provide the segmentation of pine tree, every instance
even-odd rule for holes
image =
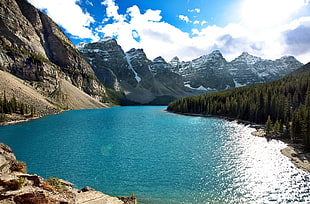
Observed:
[[[269,134],[273,129],[273,125],[269,114],[267,121],[266,122],[266,133]]]
[[[278,120],[277,119],[274,125],[273,129],[276,133],[280,133],[280,124]]]

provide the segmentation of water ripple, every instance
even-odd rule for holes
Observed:
[[[199,204],[212,203],[310,203],[310,174],[295,168],[288,159],[279,152],[286,144],[275,140],[267,141],[263,138],[255,137],[250,134],[253,129],[236,123],[214,118],[193,117],[171,114],[163,111],[164,107],[117,107],[108,109],[73,111],[14,126],[0,127],[0,141],[12,146],[18,159],[26,161],[30,173],[36,173],[45,177],[56,176],[69,180],[79,187],[90,186],[111,195],[130,195],[133,190],[139,198],[140,203],[172,204],[187,203]]]

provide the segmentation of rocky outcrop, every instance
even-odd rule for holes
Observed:
[[[142,49],[132,49],[125,53],[115,39],[107,37],[98,42],[86,44],[82,43],[77,46],[79,50],[88,61],[94,70],[99,79],[109,88],[119,91],[120,90],[124,91],[127,99],[140,104],[166,104],[177,98],[200,93],[199,91],[191,90],[184,86],[183,78],[178,74],[171,71],[171,65],[165,62],[163,58],[159,57],[152,61],[148,59]]]
[[[281,58],[273,61],[271,60],[267,60],[251,55],[247,52],[243,52],[240,56],[233,60],[230,64],[229,71],[233,77],[236,84],[236,86],[242,86],[261,83],[272,81],[281,78],[299,68],[304,65],[291,56]]]
[[[152,61],[148,59],[142,49],[132,49],[125,53],[114,38],[107,37],[96,43],[82,43],[77,46],[79,50],[91,65],[99,79],[108,87],[115,90],[123,90],[127,99],[144,104],[164,104],[174,99],[186,96],[211,92],[242,86],[266,82],[278,79],[303,65],[293,57],[284,57],[275,61],[262,59],[251,55],[245,52],[233,61],[229,62],[224,58],[220,51],[216,50],[211,53],[187,62],[180,61],[178,57],[174,57],[168,64],[162,57],[157,57]]]
[[[12,149],[6,145],[2,143],[0,143],[0,174],[9,174],[13,171],[11,169],[11,165],[15,160],[16,162],[16,158],[14,154],[13,153]]]
[[[132,196],[116,198],[117,197],[112,197],[88,187],[86,187],[80,190],[72,188],[74,185],[69,182],[56,178],[43,179],[42,176],[26,174],[25,163],[17,161],[15,156],[11,148],[0,142],[0,204],[35,204],[39,203],[54,204],[59,204],[63,203],[70,204],[119,204],[123,203],[133,204],[137,203],[137,198]]]
[[[249,54],[245,52],[231,62],[227,62],[220,52],[221,51],[213,51],[212,53],[202,56],[201,57],[188,62],[182,62],[176,57],[171,60],[170,63],[172,67],[172,71],[181,75],[185,80],[185,85],[193,89],[196,89],[208,91],[217,91],[225,89],[261,83],[272,81],[280,78],[301,67],[303,64],[291,56],[287,57],[283,57],[274,61],[270,60],[266,60]]]
[[[78,108],[71,105],[60,99],[59,95],[67,95],[64,93],[60,92],[62,83],[64,80],[76,87],[81,93],[84,92],[99,102],[102,98],[107,98],[104,86],[96,77],[94,72],[88,63],[78,52],[73,44],[57,25],[46,15],[35,8],[25,0],[0,0],[0,69],[10,73],[22,79],[28,84],[54,104],[58,104],[58,107]]]
[[[182,62],[178,61],[178,58],[174,58],[170,63],[173,67],[172,70],[176,73],[180,74],[185,80],[185,86],[195,89],[207,91],[222,90],[234,87],[234,84],[232,76],[229,71],[230,64],[224,59],[221,53],[217,50],[212,52],[211,54],[202,56],[190,62]]]

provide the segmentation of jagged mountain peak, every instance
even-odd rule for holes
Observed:
[[[201,66],[203,64],[212,64],[212,67],[215,68],[220,68],[224,66],[227,62],[225,58],[224,58],[222,54],[219,50],[215,50],[209,54],[204,55],[196,59],[192,60],[193,66],[198,67],[196,66]]]
[[[125,53],[131,54],[129,53],[144,53],[144,50],[141,48],[137,49],[135,48],[131,48],[130,50]]]
[[[153,62],[158,63],[166,63],[166,61],[160,56],[158,57],[156,57],[153,61]]]
[[[212,51],[213,52],[209,55],[214,55],[223,57],[223,56],[220,50],[216,50]]]
[[[290,62],[295,62],[298,60],[293,56],[284,56],[279,59],[279,60],[288,62],[292,61]]]
[[[259,57],[252,55],[247,52],[243,52],[242,54],[232,61],[232,63],[235,62],[235,63],[238,62],[242,62],[248,64],[254,64],[258,62],[258,61],[262,61],[263,59]]]
[[[158,97],[169,96],[178,97],[188,95],[199,94],[203,92],[217,91],[234,87],[254,84],[277,79],[286,74],[292,69],[298,68],[298,64],[296,59],[288,57],[283,58],[290,63],[283,62],[284,60],[279,61],[265,60],[259,57],[254,56],[246,52],[244,52],[234,60],[230,62],[226,61],[220,50],[215,50],[207,54],[188,62],[181,61],[176,55],[168,64],[161,56],[155,58],[153,61],[148,59],[143,49],[132,48],[123,55],[120,45],[119,49],[113,48],[114,44],[108,42],[109,46],[102,46],[103,49],[99,52],[93,53],[89,49],[88,53],[82,52],[92,65],[96,73],[107,72],[102,69],[106,69],[110,72],[114,82],[118,81],[122,89],[126,91],[126,97],[133,101],[141,103],[147,103]],[[98,60],[103,57],[100,53],[105,53],[106,61],[98,64]],[[106,80],[103,84],[107,84],[107,74],[102,81]]]
[[[176,56],[174,57],[173,57],[171,61],[180,61],[180,59]]]

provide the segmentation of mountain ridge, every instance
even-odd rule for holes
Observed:
[[[83,56],[88,60],[98,77],[107,87],[118,91],[122,90],[126,98],[139,104],[153,104],[153,100],[157,100],[162,97],[170,99],[161,103],[166,105],[170,100],[187,96],[223,90],[231,88],[272,81],[278,79],[303,65],[298,60],[291,56],[285,57],[275,60],[268,60],[257,57],[245,52],[233,60],[229,62],[225,59],[219,50],[215,50],[209,54],[204,55],[190,61],[183,62],[176,56],[168,63],[160,56],[152,60],[148,59],[142,48],[140,49],[133,48],[126,52],[118,44],[115,38],[107,37],[100,41],[92,43],[81,43],[76,46]]]
[[[302,142],[306,148],[310,149],[310,87],[309,83],[310,75],[310,62],[290,74],[278,80],[266,83],[263,83],[245,87],[240,87],[215,93],[205,94],[178,99],[169,104],[167,110],[171,112],[186,114],[198,114],[208,116],[208,115],[224,117],[260,124],[266,124],[266,133],[273,131],[274,135],[281,135],[283,138],[292,140],[294,142]]]
[[[107,97],[106,90],[102,83],[97,78],[93,70],[88,63],[80,54],[70,40],[56,24],[48,16],[37,9],[25,0],[0,0],[0,69],[9,73],[21,79],[23,83],[32,88],[45,98],[48,103],[53,106],[59,111],[63,109],[100,108],[106,107],[103,103]],[[34,100],[36,106],[41,108],[37,111],[44,115],[49,113],[40,102]],[[4,84],[2,91],[0,89],[0,94],[2,97],[4,92],[11,93]],[[21,92],[15,92],[15,95],[23,95],[22,100],[29,100],[32,96],[25,97]],[[85,104],[79,103],[74,99],[79,97]],[[65,91],[74,90],[75,96]],[[13,94],[7,95],[8,99],[13,98]]]

